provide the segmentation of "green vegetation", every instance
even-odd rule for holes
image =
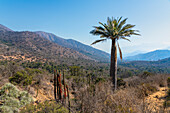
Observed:
[[[131,40],[125,37],[130,37],[132,35],[141,35],[137,33],[139,31],[137,30],[132,30],[132,28],[136,25],[126,24],[127,19],[126,17],[123,21],[122,18],[122,17],[115,19],[117,18],[113,18],[111,19],[108,17],[106,25],[100,22],[98,23],[102,25],[103,26],[94,27],[95,29],[90,32],[91,34],[95,35],[100,36],[101,39],[94,42],[91,44],[97,44],[95,43],[102,42],[108,40],[108,39],[112,41],[111,50],[111,55],[110,72],[110,76],[111,76],[113,80],[112,81],[115,87],[115,91],[117,88],[117,45],[119,50],[121,60],[122,58],[122,54],[121,50],[119,46],[118,40],[123,39],[129,41]]]
[[[26,85],[30,85],[32,82],[32,77],[28,75],[27,75],[25,71],[21,71],[16,73],[11,77],[10,76],[9,80],[11,83],[18,84],[23,83],[24,87]]]
[[[9,77],[9,81],[14,84],[22,84],[24,86],[31,85],[34,73],[35,74],[41,73],[40,74],[43,72],[37,69],[33,69],[25,68],[27,69],[16,72],[13,76]]]
[[[38,105],[31,104],[27,105],[22,109],[21,109],[20,113],[69,113],[68,109],[64,107],[64,106],[59,104],[54,101],[45,101],[45,102],[37,104]]]
[[[170,107],[170,78],[169,76],[167,80],[168,88],[169,88],[167,94],[166,99],[164,103],[164,107],[166,108]]]
[[[23,102],[17,99],[9,99],[10,102],[14,104],[12,108],[5,105],[1,106],[1,110],[5,112],[10,112],[18,111],[19,109],[23,112],[54,112],[69,112],[69,110],[76,112],[110,112],[115,110],[115,112],[139,112],[142,108],[142,99],[147,98],[147,96],[157,91],[159,86],[164,87],[166,86],[166,82],[164,82],[168,75],[164,74],[160,75],[157,73],[168,73],[168,68],[156,67],[155,65],[151,66],[146,65],[142,65],[143,62],[136,63],[132,62],[129,63],[123,62],[118,63],[118,71],[117,69],[118,77],[117,82],[118,90],[113,93],[113,86],[110,80],[109,71],[109,63],[102,63],[90,62],[86,63],[82,61],[83,63],[79,62],[80,60],[74,63],[68,64],[63,63],[61,64],[56,62],[50,61],[43,62],[39,61],[34,62],[19,60],[15,60],[9,61],[5,60],[0,62],[0,87],[9,80],[12,83],[19,86],[23,90],[25,90],[34,97],[38,99],[35,103],[33,103],[37,105],[29,104],[25,107],[20,108],[20,106]],[[60,71],[62,76],[64,70],[65,80],[61,80],[62,90],[62,98],[60,101],[57,97],[54,103],[54,89],[53,85],[55,80],[54,81],[53,71],[55,70]],[[69,94],[69,102],[67,97],[63,104],[63,94],[66,90],[70,92],[65,95]],[[45,97],[45,102],[38,100]],[[169,105],[167,100],[164,106]],[[67,86],[63,87],[65,82],[67,83]],[[149,104],[145,102],[144,104]],[[1,100],[4,102],[4,99]]]
[[[170,87],[170,77],[168,77],[167,82],[169,89]]]
[[[67,65],[63,65],[64,67],[62,69],[62,65],[58,65],[54,63],[22,62],[16,62],[4,61],[0,63],[0,75],[2,75],[0,80],[0,84],[3,84],[3,79],[4,81],[6,77],[8,80],[12,80],[11,82],[23,88],[23,90],[27,90],[31,95],[37,98],[41,98],[42,91],[46,95],[52,95],[52,99],[50,96],[50,99],[54,100],[54,90],[52,86],[54,83],[54,77],[53,73],[45,68],[46,66],[53,70],[57,68],[64,70],[65,81],[61,80],[62,90],[64,93],[64,81],[67,83],[66,89],[70,92],[70,101],[65,101],[65,104],[62,104],[63,100],[60,100],[59,101],[58,97],[56,102],[51,101],[43,102],[36,101],[37,105],[30,104],[25,107],[20,111],[25,112],[39,112],[37,111],[46,112],[44,111],[52,112],[53,110],[57,112],[68,112],[70,108],[70,110],[74,112],[95,112],[96,110],[102,112],[109,112],[115,110],[115,112],[127,112],[130,110],[136,112],[136,108],[141,110],[141,105],[138,103],[141,103],[142,99],[153,93],[158,90],[158,86],[166,86],[166,82],[164,82],[168,75],[156,75],[145,70],[140,71],[136,69],[123,67],[118,67],[118,90],[115,92],[112,91],[113,87],[111,83],[108,71],[108,65],[100,65],[96,66],[96,65],[90,67],[80,66],[71,65],[71,66]],[[14,100],[15,106],[14,111],[16,107],[20,106],[21,102],[17,101]],[[3,105],[2,110],[8,110],[8,107],[4,106]],[[37,66],[27,66],[34,63]],[[23,82],[31,80],[31,82],[26,82],[24,85]],[[62,76],[64,72],[60,70]],[[21,82],[17,80],[20,78]],[[62,99],[63,99],[63,93],[62,94]],[[118,102],[122,104],[118,104]]]
[[[116,18],[108,19],[106,24],[98,23],[102,25],[93,28],[96,28],[89,33],[95,35],[99,35],[101,39],[94,42],[92,44],[105,41],[108,39],[112,41],[111,56],[111,66],[109,63],[109,54],[82,44],[73,40],[69,40],[57,41],[62,43],[64,47],[58,45],[61,44],[56,44],[45,39],[43,35],[55,40],[52,35],[47,33],[39,35],[34,32],[14,32],[2,31],[0,34],[0,112],[5,113],[65,113],[69,112],[78,113],[124,113],[148,113],[152,112],[154,107],[151,101],[146,100],[153,94],[154,98],[163,99],[167,98],[162,106],[163,107],[157,106],[156,112],[166,112],[166,108],[168,108],[170,104],[169,100],[170,90],[167,91],[167,97],[162,97],[156,96],[152,93],[159,91],[161,86],[162,88],[160,92],[168,86],[170,88],[170,78],[168,78],[170,73],[170,58],[157,61],[143,61],[119,62],[117,67],[117,48],[119,51],[121,61],[122,59],[122,53],[118,41],[122,39],[130,41],[127,37],[134,35],[139,35],[137,30],[133,30],[135,25],[126,24],[127,18],[123,20],[121,16],[120,18],[114,19]],[[35,100],[33,103],[33,96]],[[160,109],[164,107],[164,110]]]
[[[0,90],[0,101],[2,101],[2,105],[0,105],[0,112],[5,113],[14,113],[19,112],[19,109],[32,102],[33,102],[33,98],[27,93],[29,92],[24,91],[20,91],[12,84],[8,83],[4,85]]]

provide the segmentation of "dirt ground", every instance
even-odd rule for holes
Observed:
[[[160,90],[150,95],[146,98],[146,102],[148,103],[148,107],[151,111],[156,112],[161,108],[163,109],[163,103],[165,102],[165,98],[167,94],[168,88],[169,87],[163,87],[159,89]],[[165,108],[166,112],[170,113],[168,112],[170,112],[170,108],[166,108],[166,110]]]

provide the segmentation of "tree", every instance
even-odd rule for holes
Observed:
[[[90,45],[96,44],[96,43],[105,41],[109,39],[112,41],[111,50],[111,55],[110,72],[110,76],[112,77],[113,83],[115,87],[115,91],[117,88],[117,47],[118,47],[120,55],[121,61],[122,59],[122,54],[121,50],[119,46],[118,40],[121,39],[125,39],[123,40],[131,41],[126,37],[130,37],[132,35],[141,35],[137,33],[140,31],[131,29],[136,25],[126,24],[127,18],[126,18],[122,20],[122,17],[116,19],[114,18],[110,19],[108,16],[107,23],[102,24],[104,23],[99,22],[100,25],[103,25],[101,26],[94,26],[95,29],[90,32],[91,34],[95,35],[100,36],[101,39],[97,40]]]

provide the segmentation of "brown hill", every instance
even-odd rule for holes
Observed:
[[[0,25],[0,31],[6,32],[7,31],[12,31],[12,30],[1,24]]]
[[[1,57],[0,58],[4,58],[4,56],[14,56],[19,57],[23,56],[27,58],[31,58],[35,60],[51,60],[55,61],[60,62],[60,63],[65,61],[67,62],[74,59],[86,59],[90,60],[92,59],[87,56],[82,54],[77,51],[73,50],[72,49],[63,47],[44,38],[33,32],[27,32],[29,31],[21,32],[5,31],[0,31],[0,48],[1,52],[0,53]]]
[[[88,45],[82,43],[78,41],[71,39],[66,39],[59,37],[54,34],[40,31],[36,32],[34,32],[45,38],[63,47],[70,48],[83,54],[91,58],[101,62],[109,62],[110,60],[110,54],[100,50],[94,48]]]

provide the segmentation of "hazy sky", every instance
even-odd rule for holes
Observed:
[[[135,29],[139,29],[142,36],[131,37],[131,42],[121,40],[120,45],[124,53],[130,53],[136,51],[140,52],[143,51],[150,51],[158,49],[163,49],[170,48],[170,0],[0,0],[0,23],[12,29],[12,30],[21,31],[29,30],[30,31],[44,31],[53,33],[60,37],[67,38],[71,38],[79,41],[89,45],[94,41],[100,38],[96,36],[92,36],[89,32],[93,29],[92,26],[97,25],[99,21],[105,23],[108,16],[109,17],[118,17],[123,16],[124,18],[128,17],[128,23],[136,25]],[[93,47],[103,50],[110,53],[110,41],[108,41],[103,43],[97,44]]]

